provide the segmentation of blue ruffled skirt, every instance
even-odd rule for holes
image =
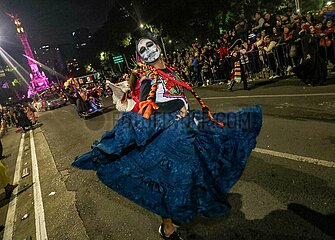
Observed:
[[[239,179],[245,167],[247,159],[256,144],[256,138],[260,131],[262,124],[262,112],[260,106],[255,106],[228,113],[220,112],[213,115],[216,120],[226,123],[224,128],[209,120],[207,114],[200,111],[191,111],[188,116],[178,121],[175,120],[177,113],[153,114],[148,121],[140,115],[132,112],[124,113],[112,130],[104,134],[99,142],[94,142],[91,151],[75,159],[73,166],[83,169],[96,171],[100,180],[109,187],[125,197],[147,209],[165,218],[170,218],[178,222],[188,222],[196,215],[200,214],[207,217],[223,216],[229,209],[226,194]]]

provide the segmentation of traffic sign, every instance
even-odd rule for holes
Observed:
[[[123,63],[124,61],[123,56],[121,55],[117,55],[119,56],[113,56],[113,60],[114,64]]]

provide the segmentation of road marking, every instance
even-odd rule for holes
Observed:
[[[35,146],[33,132],[31,129],[30,134],[31,155],[32,163],[33,183],[34,183],[33,187],[34,197],[35,222],[36,230],[36,240],[46,240],[48,239],[46,229],[45,221],[44,210],[41,191],[39,176],[38,166]]]
[[[335,162],[332,162],[318,159],[302,156],[292,154],[288,153],[279,152],[271,150],[259,148],[256,148],[252,151],[259,153],[265,154],[277,157],[289,159],[291,160],[303,162],[312,164],[319,165],[332,168],[335,168]]]
[[[306,97],[325,96],[335,96],[335,93],[312,93],[310,94],[294,94],[268,95],[257,95],[239,96],[213,97],[205,97],[201,99],[206,100],[210,100],[227,99],[236,99],[255,98],[269,98],[288,97]],[[197,100],[192,98],[188,100]]]
[[[4,232],[3,239],[10,240],[13,238],[14,223],[15,211],[16,213],[17,198],[18,188],[15,188],[11,197],[11,201],[9,202],[9,206],[7,212],[5,227]],[[21,164],[24,148],[24,141],[25,133],[23,133],[21,137],[21,141],[20,142],[18,156],[17,158],[15,170],[13,182],[18,184],[21,176]]]

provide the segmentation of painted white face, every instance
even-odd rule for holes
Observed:
[[[140,40],[137,46],[137,50],[142,60],[146,63],[152,63],[158,60],[161,54],[161,50],[160,49],[152,40],[143,38],[145,39],[143,39]]]

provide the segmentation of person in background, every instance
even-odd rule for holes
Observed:
[[[274,20],[269,12],[266,12],[264,15],[264,21],[265,19],[263,26],[263,31],[264,29],[267,35],[268,35],[272,34],[273,28],[274,27],[276,26],[276,23],[275,18]]]
[[[28,118],[32,123],[32,124],[36,124],[37,120],[37,117],[35,115],[36,109],[34,109],[30,103],[24,102],[23,104],[23,108]]]
[[[273,73],[273,75],[268,79],[279,78],[280,76],[280,67],[278,63],[278,60],[275,53],[276,49],[278,43],[273,40],[270,36],[266,36],[264,39],[265,44],[263,48],[267,56],[268,62],[269,60],[269,65]]]
[[[244,90],[249,90],[248,87],[246,72],[246,64],[249,63],[249,60],[246,55],[245,56],[246,51],[244,48],[242,40],[238,39],[233,44],[230,49],[232,49],[231,54],[230,53],[233,67],[228,88],[229,91],[232,91],[235,84],[243,82],[243,86]]]
[[[298,15],[294,13],[292,9],[293,8],[287,8],[286,10],[286,14],[288,17],[291,23],[295,21],[294,20],[297,16]]]
[[[302,43],[304,46],[304,55],[301,63],[294,68],[297,77],[301,79],[305,84],[312,86],[322,85],[326,82],[327,78],[327,68],[326,61],[322,58],[318,49],[318,38],[315,32],[315,26],[308,26],[310,27],[305,29],[300,33],[302,36]]]
[[[256,12],[255,17],[255,24],[253,28],[252,27],[252,32],[258,33],[263,27],[263,25],[265,21],[263,17],[262,17],[260,12]]]
[[[17,111],[15,111],[18,124],[19,128],[20,126],[24,132],[25,132],[31,128],[33,124],[32,123],[27,116],[27,115],[22,105],[16,105],[15,110]]]
[[[5,134],[7,129],[7,125],[5,120],[1,118],[3,117],[1,116],[0,115],[0,120],[1,124],[0,129],[0,160],[4,159],[5,158],[7,157],[3,155],[3,146],[1,140],[2,138]]]

